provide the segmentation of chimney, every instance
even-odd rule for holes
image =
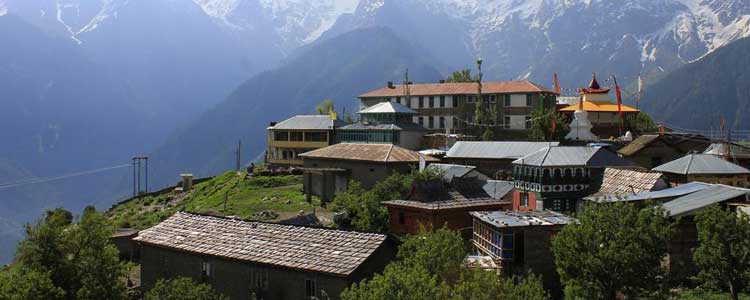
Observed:
[[[445,84],[445,80],[443,79],[439,80],[439,83],[443,84],[444,82]]]
[[[387,83],[387,87],[390,89],[394,89],[395,88],[392,81],[388,81]]]
[[[270,122],[269,125],[269,127],[272,127],[276,125],[278,123],[276,122]]]

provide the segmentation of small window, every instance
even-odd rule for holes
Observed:
[[[418,117],[418,123],[420,126],[424,126],[424,117],[420,117],[422,116]]]
[[[532,94],[527,94],[526,97],[526,106],[528,107],[532,107],[533,103],[533,99]]]
[[[445,96],[443,96],[441,95],[439,99],[440,99],[439,106],[439,107],[443,108],[441,107],[445,107]]]
[[[531,129],[532,127],[532,123],[531,118],[530,116],[526,116],[525,119],[525,128],[527,129]]]
[[[452,96],[452,107],[458,107],[458,96]]]
[[[369,171],[371,172],[375,172],[375,169],[374,168],[370,168]]]
[[[504,106],[506,107],[510,107],[511,105],[511,96],[507,94],[505,95],[503,95],[504,100],[503,98]]]
[[[398,216],[398,220],[399,224],[404,225],[405,223],[405,214],[403,212],[399,212]]]
[[[212,273],[211,264],[210,262],[205,261],[201,263],[201,275],[203,278],[204,279],[208,279],[211,277]]]
[[[424,106],[424,101],[423,96],[419,96],[418,101],[419,101],[418,105],[419,103],[419,108],[423,108]]]
[[[274,133],[274,139],[277,141],[288,141],[289,135],[290,134],[286,131],[278,131]]]
[[[400,96],[395,99],[397,99],[396,102],[398,102],[400,104],[404,104],[402,103],[402,99]]]
[[[445,117],[441,117],[443,116],[439,117],[439,128],[444,129],[445,127]]]
[[[428,128],[434,128],[434,118],[432,117],[428,117],[428,124],[429,122]]]
[[[433,108],[434,106],[434,96],[429,96],[429,108]]]
[[[467,101],[467,103],[474,103],[475,101],[475,96],[471,95],[473,96],[468,96]]]
[[[504,128],[506,129],[510,129],[511,127],[511,120],[510,116],[505,116],[504,119]]]
[[[529,197],[528,193],[520,193],[520,206],[523,207],[528,207],[529,205]]]
[[[316,283],[315,281],[310,279],[306,279],[305,281],[306,285],[306,297],[310,299],[311,299],[317,296],[316,289]]]
[[[496,103],[497,101],[497,96],[495,95],[490,95],[489,102],[490,103]]]

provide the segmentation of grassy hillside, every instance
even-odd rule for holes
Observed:
[[[291,175],[285,176],[245,178],[245,173],[227,172],[208,181],[197,184],[194,189],[186,193],[170,193],[136,199],[118,204],[112,207],[107,214],[119,228],[128,228],[143,229],[154,225],[178,211],[182,211],[217,214],[261,221],[270,221],[279,220],[295,216],[301,211],[308,213],[313,212],[313,205],[305,201],[305,197],[302,193],[302,176]],[[316,206],[314,210],[318,213],[327,213],[324,209]],[[224,202],[225,196],[227,200],[226,211],[224,207]]]

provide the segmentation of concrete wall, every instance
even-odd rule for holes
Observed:
[[[348,179],[355,180],[361,182],[364,186],[369,187],[386,178],[396,171],[406,172],[411,168],[408,166],[417,166],[417,163],[390,163],[390,164],[371,162],[365,162],[345,160],[334,160],[307,158],[304,161],[305,168],[333,168],[349,170]]]
[[[421,148],[423,137],[426,132],[422,131],[400,131],[400,138],[398,146],[408,149],[413,150],[418,150]]]
[[[421,228],[429,229],[442,228],[445,224],[449,229],[461,231],[465,239],[470,239],[471,235],[473,218],[469,213],[472,211],[483,211],[506,210],[510,208],[508,204],[497,204],[493,205],[476,206],[468,208],[453,209],[440,211],[411,208],[395,206],[387,206],[389,212],[390,232],[400,234],[418,234]]]

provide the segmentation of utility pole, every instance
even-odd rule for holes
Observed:
[[[133,162],[133,196],[135,197],[143,194],[144,193],[148,193],[149,188],[148,185],[148,157],[144,156],[135,156],[132,158]],[[145,181],[145,192],[141,185],[141,169],[145,167],[144,173]]]
[[[146,156],[144,156],[145,164],[145,192],[147,193],[149,192],[148,175],[148,157]]]
[[[241,140],[238,140],[238,144],[236,152],[236,171],[240,171],[241,157]]]
[[[133,168],[133,196],[134,198],[137,194],[136,186],[136,157],[134,157],[132,158],[133,162],[132,164]]]

